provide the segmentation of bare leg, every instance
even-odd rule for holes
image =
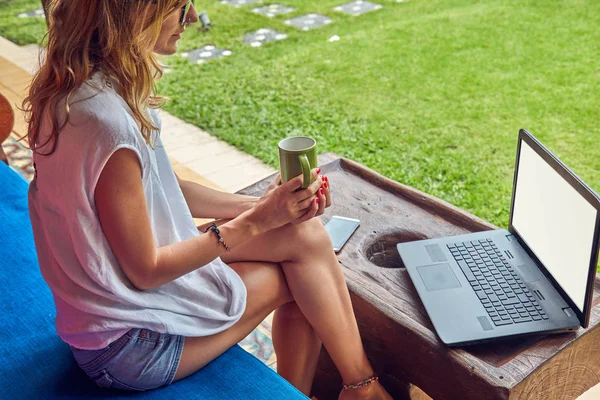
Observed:
[[[245,242],[222,257],[223,261],[230,263],[244,260],[280,262],[292,297],[323,343],[339,371],[345,383],[355,383],[372,376],[373,372],[365,354],[342,271],[339,265],[328,236],[319,220],[314,219],[299,225],[287,225]],[[341,398],[390,398],[378,382],[360,390],[349,390],[342,393]]]
[[[246,262],[242,263],[231,263],[230,267],[238,273],[244,282],[247,289],[247,306],[242,318],[232,327],[221,333],[204,337],[187,337],[175,380],[183,379],[200,369],[249,334],[268,314],[277,309],[274,319],[273,339],[278,359],[278,372],[291,383],[305,394],[309,396],[321,347],[321,343],[310,325],[293,301],[280,265],[267,262]]]
[[[223,353],[232,346],[239,342],[245,337],[276,308],[292,300],[281,268],[278,264],[262,262],[246,262],[244,263],[233,263],[229,266],[238,273],[244,282],[247,289],[247,301],[246,308],[242,317],[236,324],[227,330],[214,335],[202,337],[186,337],[185,342],[179,366],[174,380],[182,379],[195,372]]]
[[[277,372],[306,395],[310,395],[311,389],[322,345],[321,341],[296,304],[292,302],[280,306],[275,312],[272,335],[274,347],[277,357]]]

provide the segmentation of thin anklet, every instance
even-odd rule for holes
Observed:
[[[374,374],[373,376],[363,381],[359,382],[355,384],[343,385],[343,389],[345,390],[352,389],[356,389],[370,384],[374,382],[379,380],[378,374]]]

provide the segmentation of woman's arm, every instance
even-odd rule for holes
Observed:
[[[136,154],[128,149],[119,149],[110,157],[101,174],[94,193],[95,202],[102,229],[121,268],[135,287],[142,290],[154,288],[171,281],[209,263],[226,251],[213,232],[159,248],[155,246],[141,178],[143,173]],[[303,177],[299,176],[274,190],[258,200],[254,207],[219,227],[222,236],[227,244],[231,248],[261,233],[289,223],[301,223],[313,217],[319,210],[315,194],[322,184],[321,179],[317,179],[308,189],[297,191],[302,185]]]
[[[194,182],[183,180],[177,177],[179,184],[192,215],[195,218],[233,219],[254,206],[259,199],[254,197],[222,192],[211,188],[206,187]]]

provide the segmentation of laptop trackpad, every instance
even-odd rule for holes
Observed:
[[[461,287],[462,286],[456,277],[449,264],[437,264],[426,266],[418,267],[417,270],[424,284],[428,291],[433,291],[442,290]]]

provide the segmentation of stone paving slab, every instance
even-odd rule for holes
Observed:
[[[253,12],[266,16],[270,18],[275,17],[273,16],[285,14],[295,11],[295,8],[279,4],[272,4],[252,9]]]
[[[218,139],[200,130],[195,129],[195,125],[184,123],[174,127],[164,123],[163,120],[163,128],[161,134],[161,140],[163,144],[167,149],[169,153],[177,151],[182,148],[195,149],[206,145],[210,143],[218,142]]]
[[[45,16],[43,8],[38,8],[40,9],[33,10],[18,14],[18,17],[23,18],[45,18]]]
[[[225,168],[223,170],[213,173],[205,175],[206,179],[214,181],[218,178],[228,183],[221,185],[229,191],[234,192],[251,185],[248,182],[254,183],[270,175],[275,172],[272,168],[263,166],[264,165],[260,160],[256,160],[251,163],[241,164],[236,166]]]
[[[203,177],[196,172],[175,160],[171,159],[171,163],[175,173],[181,179],[190,181],[195,182],[207,187],[218,190],[222,191],[226,189]]]
[[[318,14],[310,14],[287,20],[284,22],[286,25],[290,25],[302,30],[306,31],[318,28],[331,23],[332,21],[331,19],[325,16]]]
[[[275,170],[256,158],[246,153],[240,151],[236,148],[203,131],[194,125],[185,122],[161,110],[162,130],[161,139],[170,157],[206,179],[217,183],[227,191],[234,192],[251,184],[275,172]],[[230,168],[235,168],[235,173],[229,172]]]
[[[358,0],[350,3],[335,7],[334,10],[348,14],[354,16],[358,16],[363,14],[369,12],[381,9],[383,6],[379,4],[372,3],[367,1]]]
[[[220,4],[224,4],[238,8],[246,5],[260,2],[263,0],[222,0]]]
[[[230,152],[235,150],[235,148],[225,142],[217,140],[209,141],[191,146],[184,146],[172,150],[167,148],[170,155],[185,165],[194,161],[201,159],[210,155],[219,155]],[[189,135],[194,135],[191,131]]]
[[[215,59],[231,55],[232,51],[228,49],[219,49],[212,45],[208,45],[201,48],[181,53],[181,57],[188,58],[192,62],[200,64],[204,63],[212,59]]]
[[[260,47],[265,43],[282,40],[288,37],[286,34],[267,28],[262,28],[245,36],[244,43],[248,44],[253,47]]]
[[[19,67],[31,74],[34,74],[39,68],[39,55],[40,51],[38,45],[33,45],[19,46],[12,42],[0,36],[0,54]]]
[[[224,153],[218,154],[207,154],[206,156],[194,161],[187,163],[189,168],[204,176],[218,173],[223,170],[240,165],[252,165],[256,162],[256,158],[236,150],[229,150]],[[253,170],[250,175],[254,175]]]

